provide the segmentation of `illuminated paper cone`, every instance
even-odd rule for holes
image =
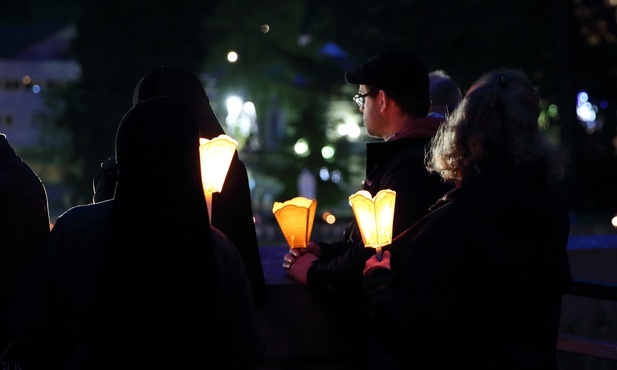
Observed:
[[[356,221],[360,230],[365,247],[371,247],[376,249],[377,257],[380,262],[382,255],[381,247],[392,243],[392,232],[394,212],[395,206],[396,192],[389,189],[385,189],[378,192],[373,198],[367,190],[361,190],[350,196],[349,199]]]
[[[211,222],[212,208],[212,193],[217,192],[221,192],[231,162],[237,146],[238,142],[232,138],[226,135],[220,135],[211,140],[200,138],[199,147],[201,169],[202,181],[204,192],[207,202],[209,217]]]
[[[291,248],[305,248],[310,240],[317,204],[316,200],[303,197],[296,197],[292,199],[284,202],[275,202],[273,206],[273,212],[281,230],[285,237],[288,244]]]

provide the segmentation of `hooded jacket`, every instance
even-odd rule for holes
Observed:
[[[222,233],[209,225],[206,203],[201,183],[198,147],[198,132],[190,109],[178,100],[158,96],[137,104],[124,117],[119,127],[116,142],[119,177],[114,199],[72,208],[59,217],[45,245],[45,250],[29,278],[12,325],[17,353],[26,369],[156,369],[253,368],[260,362],[264,352],[264,342],[258,327],[248,279],[238,251]],[[154,153],[145,151],[152,145],[160,149]],[[243,356],[234,355],[242,347]]]
[[[211,224],[229,237],[238,250],[246,267],[256,305],[263,306],[267,300],[265,281],[253,217],[252,204],[247,169],[235,151],[221,192],[213,194],[211,211],[212,217]],[[163,66],[144,76],[135,86],[133,98],[134,105],[146,99],[158,96],[168,96],[179,100],[188,105],[197,119],[200,137],[210,139],[225,133],[210,105],[209,99],[200,81],[186,70],[173,66]],[[117,171],[114,156],[103,162],[94,179],[94,201],[99,201],[112,198],[115,190]]]
[[[23,280],[34,261],[35,256],[42,250],[42,245],[50,230],[50,224],[46,189],[38,176],[16,153],[4,134],[0,134],[0,233],[1,237],[0,250],[0,354],[6,349],[10,342],[6,328],[7,318]]]

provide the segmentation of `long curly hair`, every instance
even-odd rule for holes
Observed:
[[[429,171],[438,173],[445,180],[461,185],[471,176],[490,168],[516,167],[522,163],[534,163],[544,165],[548,182],[558,181],[563,174],[562,157],[558,150],[541,134],[538,122],[540,111],[540,95],[524,72],[518,69],[498,69],[485,74],[471,86],[459,106],[440,127],[433,139],[425,161],[426,166]]]

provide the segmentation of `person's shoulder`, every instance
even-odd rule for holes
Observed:
[[[222,263],[222,266],[227,266],[230,264],[236,264],[239,260],[241,263],[241,257],[236,247],[226,234],[225,234],[214,226],[211,226],[212,244],[213,253],[217,260],[217,261]]]
[[[75,207],[70,208],[58,217],[56,224],[72,224],[78,227],[85,225],[89,225],[106,217],[110,214],[111,210],[112,200],[108,200],[97,203],[95,203],[73,206]]]

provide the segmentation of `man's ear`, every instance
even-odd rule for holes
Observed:
[[[379,90],[378,94],[375,97],[375,101],[379,106],[379,111],[383,113],[389,107],[395,103],[390,99],[392,98],[388,97],[384,90]]]

